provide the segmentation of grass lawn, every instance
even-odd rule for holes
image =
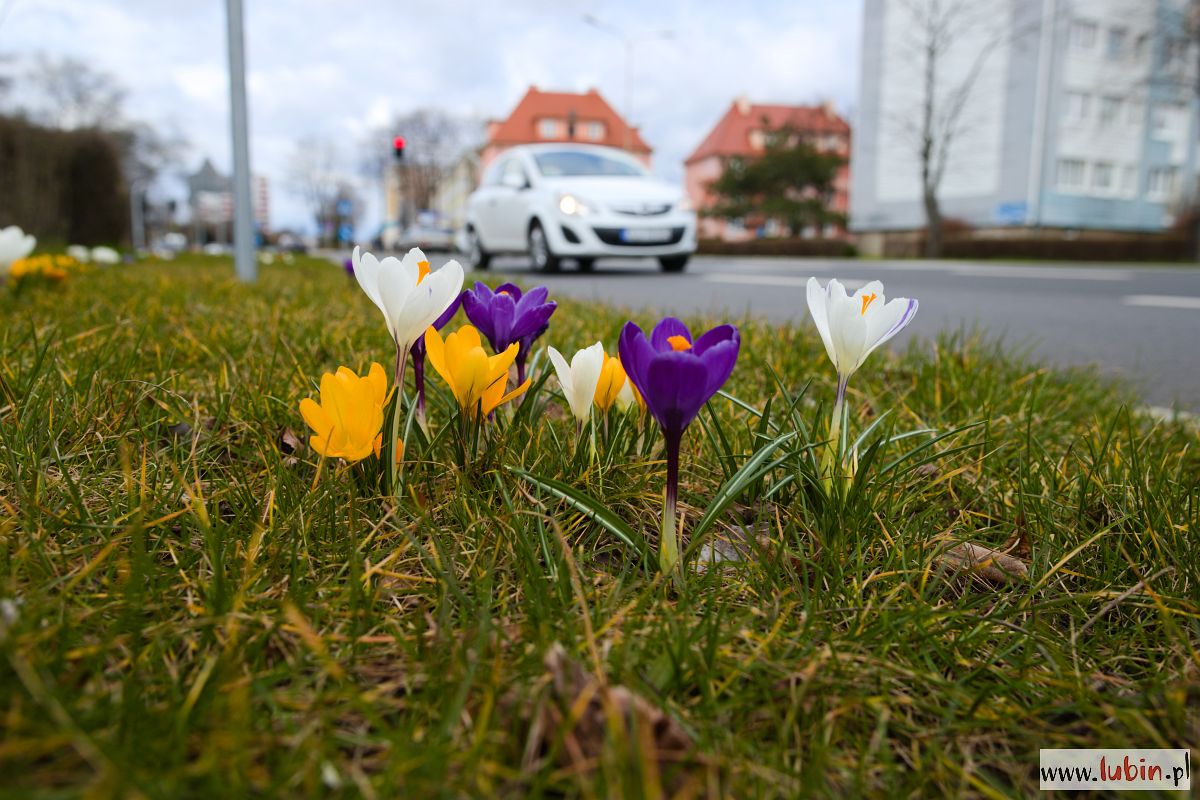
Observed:
[[[826,428],[836,378],[801,300],[794,329],[742,322],[743,351],[729,384],[685,434],[680,503],[688,532],[751,454],[782,438],[711,526],[707,551],[744,556],[689,575],[681,588],[657,576],[653,552],[664,478],[659,435],[619,416],[600,430],[594,464],[577,437],[544,357],[534,362],[534,390],[499,414],[470,470],[458,469],[449,392],[430,369],[432,441],[410,426],[402,498],[382,497],[378,460],[348,468],[291,443],[308,435],[297,409],[323,371],[392,361],[381,315],[341,270],[314,261],[266,267],[257,286],[237,285],[226,261],[201,259],[93,270],[55,286],[0,296],[0,795],[13,797],[460,796],[1026,796],[1036,791],[1039,747],[1200,747],[1200,463],[1196,430],[1131,415],[1125,394],[1084,372],[1051,372],[963,334],[875,353],[849,387],[853,433],[892,411],[864,444],[863,467],[844,503],[829,502],[811,479],[812,445]],[[614,354],[622,312],[563,301],[542,341],[569,353],[600,338]],[[945,551],[964,541],[1009,552],[1029,573],[954,572]],[[614,517],[602,525],[547,490],[554,480],[602,501]],[[882,431],[936,431],[869,449]]]

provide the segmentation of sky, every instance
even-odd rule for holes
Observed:
[[[811,103],[829,100],[844,113],[852,111],[857,90],[861,0],[752,0],[740,3],[671,0],[604,2],[596,0],[410,0],[244,0],[252,169],[271,181],[273,227],[304,227],[309,219],[302,203],[285,185],[286,163],[298,140],[314,136],[336,140],[351,157],[373,128],[402,112],[431,106],[484,119],[506,117],[531,84],[544,90],[581,91],[596,87],[618,111],[625,113],[625,51],[620,38],[585,23],[586,14],[639,40],[633,47],[633,118],[654,150],[654,172],[668,181],[682,182],[684,160],[739,94],[756,102]],[[182,132],[190,142],[189,166],[195,168],[206,155],[224,172],[231,167],[225,8],[224,0],[0,0],[0,56],[71,55],[115,76],[128,89],[127,116]],[[378,197],[368,197],[367,225],[378,225]]]

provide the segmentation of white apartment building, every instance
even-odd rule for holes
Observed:
[[[939,193],[943,215],[983,227],[1010,226],[1152,230],[1167,228],[1196,185],[1197,114],[1196,49],[1186,33],[1187,0],[966,0],[987,22],[968,26],[945,50],[939,62],[937,98],[943,108],[977,63],[978,73],[964,104]],[[920,25],[915,14],[931,0],[866,0],[860,102],[852,153],[851,227],[858,231],[916,229],[924,225],[919,158],[915,138],[924,91]]]

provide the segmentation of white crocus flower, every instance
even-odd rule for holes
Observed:
[[[397,347],[397,386],[402,375],[404,361],[412,346],[450,305],[461,292],[464,276],[463,269],[457,261],[450,261],[439,270],[430,272],[429,263],[422,251],[414,247],[401,259],[386,257],[381,260],[356,246],[351,257],[355,276],[362,289],[383,314],[389,331]]]
[[[825,459],[826,476],[831,473],[835,449],[840,460],[843,410],[847,385],[850,378],[873,351],[899,333],[914,317],[918,307],[917,299],[897,298],[886,302],[882,282],[871,281],[849,296],[839,280],[831,279],[823,290],[815,277],[808,280],[807,297],[809,309],[827,352],[838,374],[838,383],[830,430],[830,440]]]
[[[25,233],[20,227],[13,225],[0,230],[0,272],[5,272],[12,263],[28,256],[33,250],[36,244],[36,237]]]
[[[901,331],[914,317],[918,307],[917,299],[895,298],[889,302],[885,300],[882,282],[872,280],[850,296],[839,280],[831,279],[823,290],[815,277],[808,280],[807,297],[809,309],[827,352],[838,373],[840,381],[845,382],[862,365],[871,352]]]
[[[556,371],[557,377],[572,413],[581,425],[589,419],[604,361],[605,352],[602,343],[598,342],[578,351],[573,357],[569,366],[559,351],[553,347],[548,347],[548,353]]]
[[[88,263],[91,259],[91,251],[86,246],[78,245],[69,245],[66,250],[66,255],[80,263]]]
[[[117,264],[120,260],[120,253],[111,247],[103,246],[96,246],[91,251],[91,259],[94,263],[108,265]]]

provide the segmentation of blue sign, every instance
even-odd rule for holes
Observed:
[[[1028,204],[1023,201],[1018,202],[1007,202],[998,204],[995,208],[994,217],[996,223],[1004,225],[1020,225],[1024,223],[1028,214]]]
[[[353,229],[351,225],[347,224],[342,224],[338,230],[338,240],[343,243],[352,241],[353,237]]]
[[[336,213],[340,216],[349,216],[352,212],[352,204],[350,200],[346,199],[342,199],[337,202],[336,209]]]

